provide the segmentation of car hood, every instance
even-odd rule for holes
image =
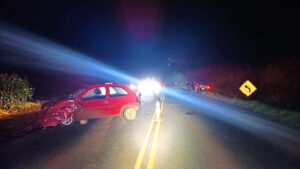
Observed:
[[[57,112],[68,110],[75,110],[77,108],[76,104],[74,100],[63,100],[56,102],[46,110],[46,113],[50,113],[54,111]]]

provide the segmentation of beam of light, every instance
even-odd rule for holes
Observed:
[[[25,66],[32,66],[40,68],[54,70],[58,71],[75,73],[114,81],[139,83],[139,80],[129,75],[89,57],[88,56],[65,47],[43,38],[37,36],[25,31],[18,29],[7,28],[7,26],[0,26],[0,43],[10,49],[12,49],[16,52],[22,53],[22,55],[15,57],[19,60],[14,60],[10,58],[0,58],[0,61],[2,61]],[[203,97],[193,95],[189,93],[168,88],[164,88],[164,93],[167,95],[194,106],[202,110],[209,115],[220,120],[258,135],[267,139],[282,138],[299,143],[299,137],[295,137],[300,134],[294,130],[266,120],[253,116],[238,109],[225,104],[218,103]],[[266,138],[270,135],[274,136],[268,138]]]
[[[233,126],[243,129],[257,136],[261,137],[270,141],[278,143],[281,142],[285,146],[284,140],[288,141],[300,146],[300,133],[295,130],[267,120],[251,115],[250,116],[250,112],[246,112],[243,110],[227,104],[218,102],[203,96],[194,94],[189,92],[168,88],[164,88],[163,92],[167,95],[178,100],[194,106],[204,113],[212,117],[230,124]]]
[[[6,62],[23,66],[34,67],[53,70],[58,71],[81,74],[82,75],[111,80],[123,82],[133,82],[138,83],[139,80],[120,71],[114,68],[104,64],[97,60],[91,58],[83,54],[67,48],[63,46],[46,39],[37,36],[31,33],[27,32],[23,30],[17,29],[11,27],[0,25],[0,43],[15,52],[20,53],[12,58],[5,57],[0,59],[2,62]]]

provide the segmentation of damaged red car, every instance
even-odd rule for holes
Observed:
[[[65,125],[72,125],[76,121],[85,120],[110,116],[121,116],[128,120],[135,120],[137,112],[139,108],[138,98],[135,93],[128,86],[124,85],[120,85],[109,83],[108,84],[89,86],[85,88],[80,89],[70,95],[69,99],[63,100],[56,102],[50,102],[43,105],[42,110],[37,119],[38,123],[43,127],[56,126],[60,124]]]

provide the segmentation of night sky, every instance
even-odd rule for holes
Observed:
[[[7,24],[11,24],[29,31],[86,54],[112,66],[130,73],[138,71],[168,71],[168,58],[172,58],[172,62],[186,65],[190,68],[219,63],[235,62],[245,64],[255,65],[262,64],[290,57],[298,57],[300,52],[299,47],[299,15],[299,1],[272,1],[268,2],[256,1],[220,1],[212,0],[204,2],[181,0],[158,1],[134,0],[112,0],[108,1],[92,0],[79,1],[47,0],[31,1],[1,0],[0,5],[0,21]]]

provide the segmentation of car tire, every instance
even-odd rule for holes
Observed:
[[[127,107],[123,112],[123,117],[127,120],[135,120],[136,118],[137,110],[135,108],[131,107]]]
[[[69,117],[68,119],[61,121],[61,124],[64,126],[70,126],[74,125],[75,121],[75,120],[74,116]]]

